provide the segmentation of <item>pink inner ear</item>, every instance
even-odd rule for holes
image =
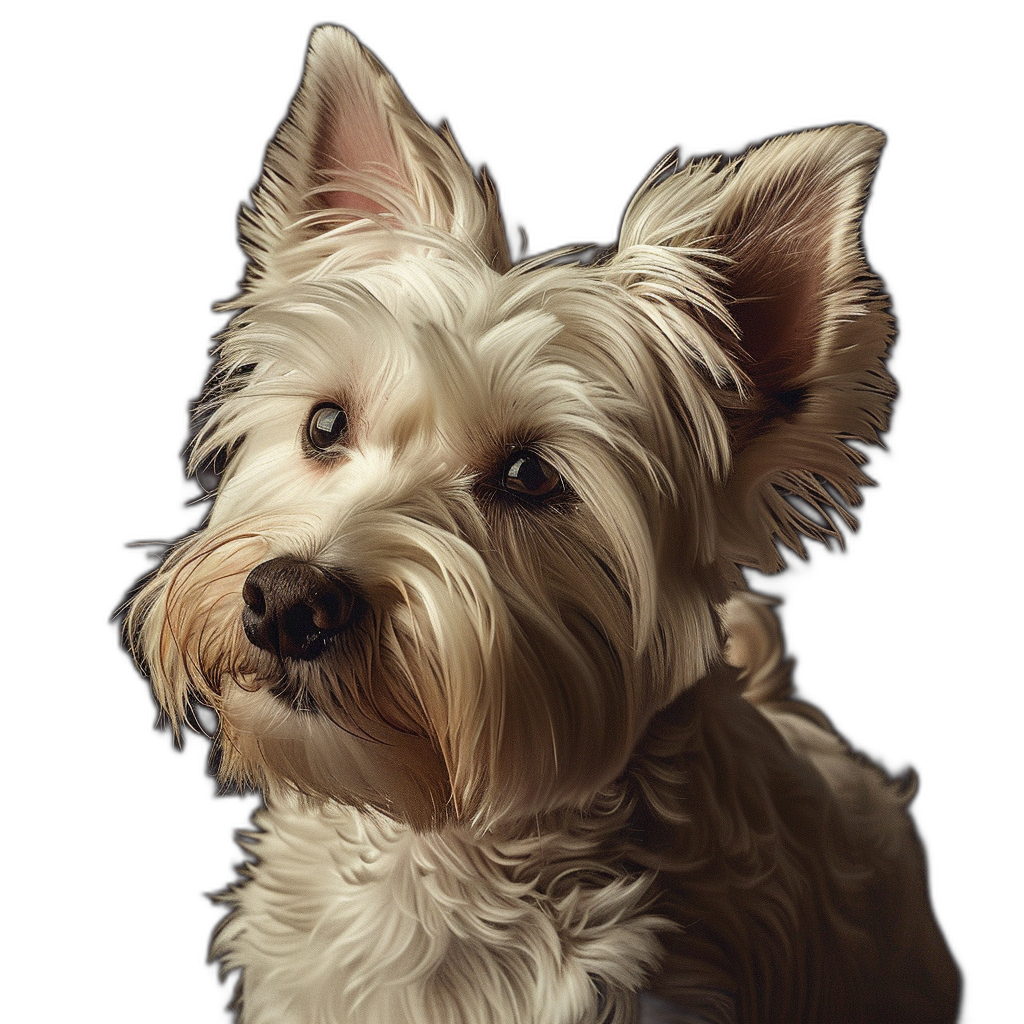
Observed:
[[[326,207],[347,210],[360,211],[370,214],[379,214],[387,212],[384,206],[357,192],[341,190],[332,190],[321,194],[323,202]]]
[[[365,190],[343,187],[320,193],[318,199],[325,207],[377,214],[388,212],[388,208],[374,195],[374,182],[381,182],[381,195],[398,186],[406,189],[402,167],[385,114],[365,98],[363,103],[342,102],[337,109],[331,111],[315,150],[316,166],[326,181],[354,177],[367,184]]]

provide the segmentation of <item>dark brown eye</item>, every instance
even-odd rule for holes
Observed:
[[[347,418],[343,409],[336,405],[325,403],[314,408],[310,416],[307,431],[307,437],[310,445],[316,452],[326,452],[337,445],[345,437],[347,429]]]
[[[512,454],[505,464],[502,475],[501,485],[505,490],[514,494],[537,499],[551,497],[562,493],[564,489],[562,478],[550,463],[535,453],[527,449],[519,449]]]

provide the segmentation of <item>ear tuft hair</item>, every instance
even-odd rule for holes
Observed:
[[[694,161],[668,177],[661,175],[634,200],[623,223],[623,241],[630,245],[666,245],[683,251],[689,260],[702,251],[725,281],[719,291],[725,311],[718,331],[723,347],[732,355],[742,387],[718,389],[720,403],[731,433],[732,470],[718,498],[724,558],[769,572],[783,568],[776,541],[805,556],[802,538],[842,540],[832,515],[855,525],[848,507],[860,503],[860,488],[872,482],[860,469],[866,458],[847,442],[879,443],[896,390],[884,363],[895,330],[885,295],[867,265],[860,237],[860,222],[867,191],[885,137],[866,125],[839,125],[772,139],[725,165],[718,159]]]
[[[240,228],[243,245],[250,258],[245,285],[250,292],[268,279],[291,279],[324,257],[324,247],[303,244],[349,225],[441,230],[478,253],[499,272],[507,270],[510,262],[493,183],[475,178],[446,125],[436,131],[423,122],[382,64],[345,29],[325,24],[312,33],[302,81],[288,114],[268,148],[262,177],[253,193],[253,206],[241,209]],[[338,236],[334,249],[345,244]]]

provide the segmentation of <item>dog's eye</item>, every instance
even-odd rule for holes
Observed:
[[[533,452],[525,449],[521,449],[514,452],[506,462],[503,470],[501,484],[504,489],[514,494],[527,496],[533,498],[546,498],[561,494],[564,489],[562,478],[551,464]]]
[[[347,418],[343,409],[336,405],[325,403],[315,407],[310,416],[307,431],[307,437],[310,445],[316,452],[326,452],[339,443],[345,435],[347,430]]]

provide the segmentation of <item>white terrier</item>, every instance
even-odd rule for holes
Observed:
[[[911,790],[849,750],[818,711],[795,699],[770,605],[746,592],[739,567],[782,568],[777,542],[803,554],[802,537],[827,538],[867,481],[851,441],[876,442],[895,390],[883,364],[893,332],[886,299],[864,261],[858,223],[882,137],[871,128],[846,124],[771,140],[735,160],[663,161],[629,204],[617,244],[605,252],[563,251],[512,266],[493,185],[467,165],[448,131],[426,127],[381,65],[342,29],[315,31],[303,81],[240,225],[250,265],[201,407],[191,469],[215,463],[221,479],[207,524],[176,545],[130,603],[125,635],[176,730],[203,704],[217,712],[219,777],[264,792],[243,881],[222,897],[231,908],[213,943],[225,970],[241,969],[237,1007],[244,1024],[574,1024],[647,1020],[766,1024],[954,1021],[959,977],[929,908],[922,852],[905,809]]]

